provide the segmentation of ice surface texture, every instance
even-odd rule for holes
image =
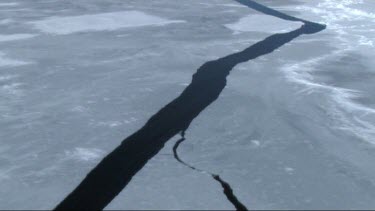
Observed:
[[[97,14],[87,15],[68,17],[56,17],[50,18],[43,20],[31,22],[35,28],[43,32],[62,35],[80,32],[91,31],[115,30],[121,28],[131,27],[150,26],[154,25],[159,26],[174,23],[180,23],[184,21],[168,20],[154,16],[146,14],[142,12],[136,11],[124,11],[122,12],[116,12]]]

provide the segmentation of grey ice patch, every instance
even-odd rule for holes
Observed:
[[[70,159],[82,161],[91,161],[96,160],[102,156],[103,155],[103,151],[98,149],[90,148],[82,148],[78,147],[73,150],[69,151],[65,151],[65,155],[67,159]]]
[[[0,25],[4,25],[12,23],[14,21],[11,19],[2,19],[4,20],[0,20]]]
[[[42,20],[31,22],[29,23],[33,24],[34,28],[43,32],[62,35],[86,31],[109,31],[116,30],[122,28],[134,27],[149,26],[161,26],[173,23],[180,23],[185,21],[177,20],[170,20],[155,16],[146,14],[142,12],[138,11],[123,11],[119,12],[105,13],[95,14],[91,14],[78,16],[60,17],[52,17]]]
[[[32,34],[10,34],[8,35],[0,34],[0,42],[4,42],[11,41],[27,39],[37,36],[38,35]]]
[[[13,2],[3,2],[5,3],[0,3],[0,7],[4,7],[15,6],[19,5],[19,3]]]
[[[0,82],[7,81],[12,79],[18,76],[14,75],[3,75],[1,76],[0,77]]]
[[[7,57],[6,56],[3,52],[0,52],[0,67],[3,66],[18,66],[23,65],[30,64],[30,62],[21,61],[12,59]]]
[[[255,147],[259,147],[261,145],[260,142],[261,141],[255,140],[251,140],[251,144]]]
[[[295,169],[290,167],[286,167],[284,168],[285,172],[287,172],[289,174],[293,174],[295,170],[293,170]]]
[[[0,88],[0,94],[2,94],[4,96],[21,96],[22,94],[23,93],[21,88],[20,87],[24,84],[20,83],[12,83],[10,84],[2,85]]]
[[[239,4],[230,4],[226,3],[228,4],[219,4],[219,6],[233,7],[242,8],[246,8],[246,6]]]

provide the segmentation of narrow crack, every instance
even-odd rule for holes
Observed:
[[[246,206],[242,204],[234,194],[232,189],[231,186],[218,175],[214,175],[213,173],[212,177],[221,184],[224,190],[224,193],[230,202],[235,206],[236,210],[248,210]]]
[[[182,138],[177,141],[173,147],[173,153],[176,160],[182,164],[197,172],[209,175],[210,176],[215,180],[220,183],[223,189],[223,192],[232,205],[237,209],[235,210],[248,210],[246,206],[238,200],[238,199],[234,193],[232,188],[231,188],[230,184],[221,178],[220,175],[216,174],[203,170],[197,168],[187,163],[180,158],[177,150],[181,143],[186,140],[184,136],[182,136]]]
[[[204,63],[196,72],[193,76],[191,82],[180,95],[152,116],[142,128],[122,141],[122,143],[110,153],[94,168],[89,173],[83,180],[54,210],[102,210],[126,187],[136,173],[144,167],[146,163],[158,153],[164,146],[166,142],[179,133],[185,131],[191,123],[203,110],[217,99],[226,85],[226,79],[234,67],[241,63],[246,62],[271,53],[282,46],[290,42],[294,39],[304,34],[312,34],[323,30],[326,26],[315,23],[309,22],[305,22],[301,28],[290,32],[275,34],[270,36],[265,39],[250,46],[242,51],[211,61]],[[270,13],[270,10],[263,12],[266,14]],[[228,183],[222,183],[224,187]]]

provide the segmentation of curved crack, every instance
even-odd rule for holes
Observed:
[[[223,193],[225,194],[227,198],[233,205],[236,209],[237,210],[248,210],[246,206],[238,200],[238,199],[235,195],[232,188],[231,188],[230,184],[221,178],[220,175],[216,174],[203,170],[197,168],[187,163],[180,158],[178,154],[177,150],[181,143],[186,140],[184,136],[182,136],[182,138],[177,141],[173,147],[173,152],[174,156],[177,161],[193,170],[194,170],[200,173],[206,174],[210,176],[215,180],[220,183],[223,189]]]
[[[185,131],[191,123],[203,110],[217,99],[226,85],[226,78],[234,67],[241,63],[249,61],[270,53],[303,34],[312,34],[323,30],[326,26],[310,22],[304,22],[304,25],[299,29],[286,33],[274,34],[259,42],[239,52],[211,61],[207,62],[200,67],[193,76],[191,82],[181,94],[151,117],[143,127],[127,138],[116,148],[103,159],[83,180],[55,209],[58,210],[102,210],[125,188],[135,174],[144,167],[145,164],[161,150],[169,139],[181,132]]]

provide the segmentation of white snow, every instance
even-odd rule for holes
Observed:
[[[294,172],[294,168],[289,167],[285,167],[284,169],[287,173],[292,174]]]
[[[123,11],[117,12],[95,14],[83,15],[79,16],[57,17],[52,17],[42,20],[31,22],[34,26],[34,28],[46,33],[49,33],[62,35],[86,31],[101,31],[108,30],[106,31],[116,30],[122,28],[134,27],[149,26],[161,26],[173,23],[180,23],[185,21],[177,20],[170,20],[155,16],[146,14],[142,12],[138,11]]]
[[[304,23],[300,22],[294,22],[283,20],[272,16],[257,14],[253,14],[255,15],[249,15],[242,18],[236,22],[235,23],[227,24],[225,26],[230,29],[234,31],[235,33],[246,32],[256,31],[272,33],[285,32],[291,31],[300,27]]]
[[[82,148],[78,147],[71,151],[66,151],[65,154],[68,159],[71,159],[83,161],[92,161],[97,159],[100,158],[103,153],[103,151],[98,149],[90,148]]]
[[[337,60],[338,57],[342,57],[353,52],[364,52],[368,49],[372,52],[375,40],[374,36],[369,31],[374,21],[375,14],[354,8],[365,3],[363,1],[347,0],[343,1],[339,0],[325,0],[316,4],[316,2],[311,5],[303,5],[296,8],[306,14],[311,13],[312,17],[318,17],[322,19],[321,21],[327,25],[327,31],[329,31],[336,37],[331,41],[337,46],[342,46],[336,50],[320,56],[294,64],[287,64],[281,68],[289,80],[307,86],[304,90],[310,93],[320,90],[331,99],[333,105],[325,107],[329,112],[335,115],[339,122],[337,128],[349,132],[363,140],[369,143],[375,144],[374,137],[375,139],[375,125],[373,121],[363,120],[367,117],[375,114],[375,108],[359,103],[355,99],[361,96],[361,91],[350,88],[339,87],[322,83],[313,77],[313,73],[321,70],[319,65],[325,62]]]

